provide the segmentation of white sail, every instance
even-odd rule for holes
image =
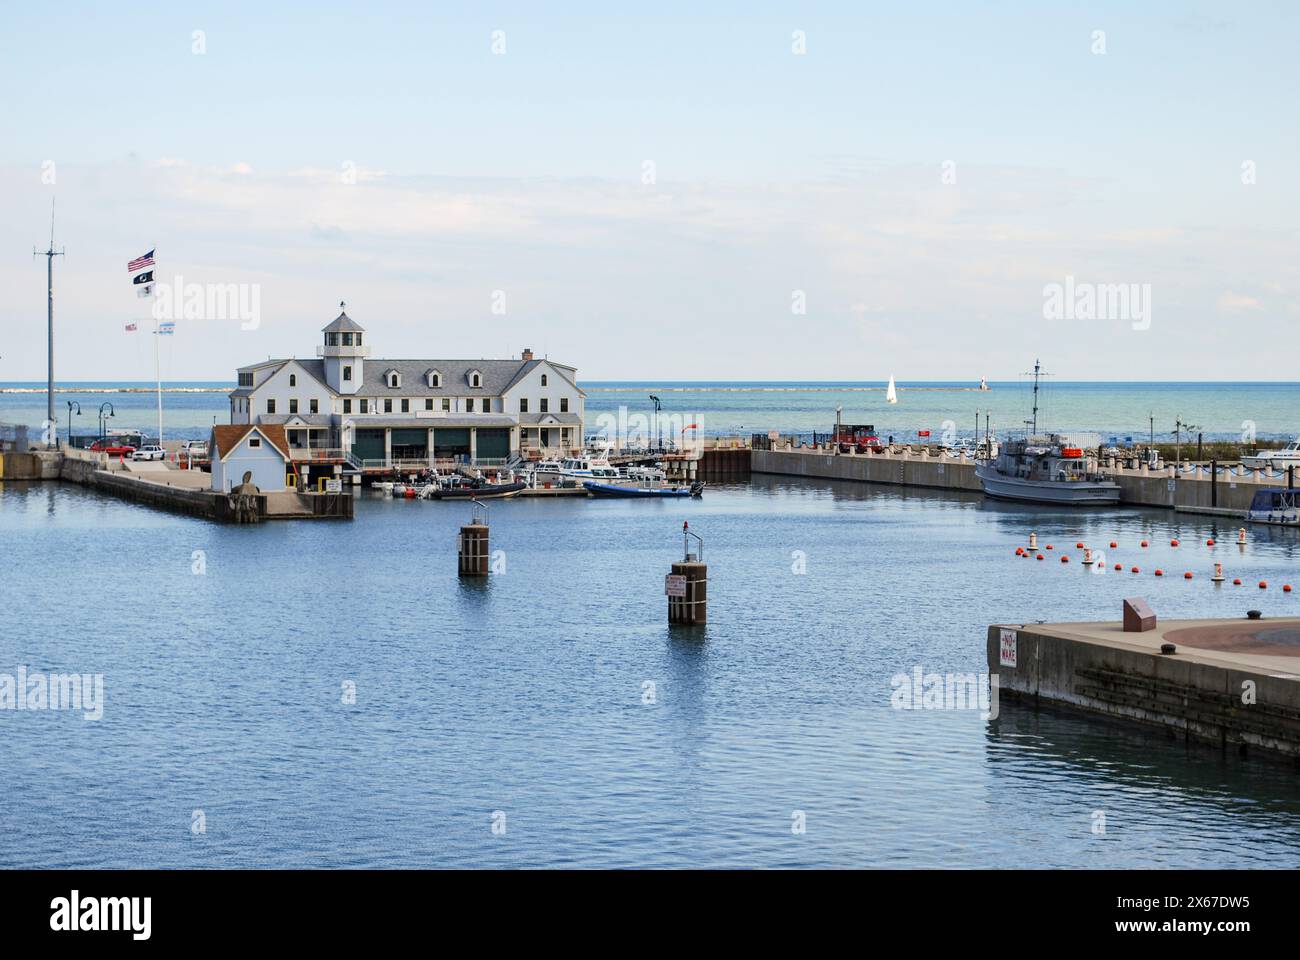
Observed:
[[[886,401],[890,404],[895,404],[898,402],[894,378],[891,374],[887,390]]]

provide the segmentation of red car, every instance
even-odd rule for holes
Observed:
[[[131,456],[135,451],[135,447],[118,441],[105,439],[96,441],[89,449],[94,452],[103,452],[113,456]]]

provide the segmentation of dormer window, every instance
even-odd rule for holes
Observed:
[[[437,389],[441,387],[441,373],[435,369],[430,369],[426,371],[425,376],[427,386],[432,389]]]
[[[480,388],[482,385],[482,376],[480,371],[473,369],[468,372],[467,379],[471,388]]]
[[[384,373],[385,381],[388,387],[395,389],[401,387],[401,377],[397,370],[391,369]]]

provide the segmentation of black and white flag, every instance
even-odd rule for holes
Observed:
[[[136,285],[152,283],[154,279],[154,270],[150,270],[141,273],[135,276],[131,282]]]

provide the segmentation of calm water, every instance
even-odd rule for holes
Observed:
[[[0,672],[33,669],[104,674],[106,707],[98,723],[74,713],[1,711],[0,866],[1082,866],[1300,866],[1300,790],[1289,766],[1230,757],[1102,721],[1009,706],[991,723],[974,711],[896,711],[889,704],[896,672],[982,672],[986,625],[1007,620],[1115,617],[1122,597],[1142,592],[1163,617],[1295,612],[1300,597],[1207,583],[1213,558],[1248,581],[1296,579],[1300,542],[1293,533],[1258,531],[1249,551],[1202,545],[1231,532],[1212,520],[1137,513],[1065,513],[848,485],[758,478],[752,486],[716,489],[688,504],[512,501],[491,506],[493,547],[506,550],[506,573],[476,585],[456,581],[453,542],[465,505],[366,499],[352,524],[302,522],[231,528],[151,511],[69,486],[7,483],[0,494],[0,538],[5,556]],[[668,630],[661,578],[678,552],[683,518],[705,537],[713,597],[707,629]],[[1085,573],[1080,564],[1022,562],[1013,552],[1030,528],[1057,545],[1120,540],[1112,559],[1198,573],[1198,579]],[[356,682],[356,705],[341,704],[341,683]],[[792,811],[806,812],[807,833],[791,834]],[[807,573],[792,574],[792,551],[804,551]],[[193,551],[206,552],[206,574],[192,573]],[[505,812],[506,835],[491,833],[493,812]],[[1106,812],[1106,834],[1092,834],[1095,810]],[[206,834],[190,832],[195,809],[205,814]],[[645,681],[654,682],[657,703],[642,703]]]
[[[917,430],[930,430],[936,439],[947,429],[968,437],[976,433],[976,415],[989,413],[995,433],[1021,429],[1032,408],[1028,383],[994,383],[988,392],[975,391],[969,383],[900,384],[899,404],[890,407],[884,403],[884,384],[816,383],[667,383],[660,381],[606,383],[581,381],[587,392],[587,433],[596,433],[602,413],[617,419],[620,406],[631,416],[648,417],[652,410],[649,394],[660,396],[664,417],[673,417],[677,429],[696,422],[703,435],[745,434],[776,429],[790,434],[830,430],[838,405],[845,423],[868,423],[899,440],[916,439]],[[1252,427],[1260,439],[1290,439],[1300,433],[1300,383],[1065,383],[1046,381],[1040,400],[1040,424],[1055,430],[1092,432],[1146,442],[1154,415],[1156,440],[1169,440],[1177,418],[1196,425],[1207,439],[1237,440]],[[156,431],[156,398],[152,393],[57,393],[55,407],[61,437],[67,433],[67,401],[79,402],[83,415],[73,417],[73,430],[80,436],[97,432],[100,404],[110,402],[115,413],[108,426]],[[224,393],[165,393],[164,398],[164,433],[174,439],[206,437],[213,423],[229,422],[229,405]],[[0,423],[22,423],[36,430],[47,414],[44,393],[0,393]],[[2,388],[44,386],[0,382]],[[180,386],[229,386],[220,384],[176,384]]]

